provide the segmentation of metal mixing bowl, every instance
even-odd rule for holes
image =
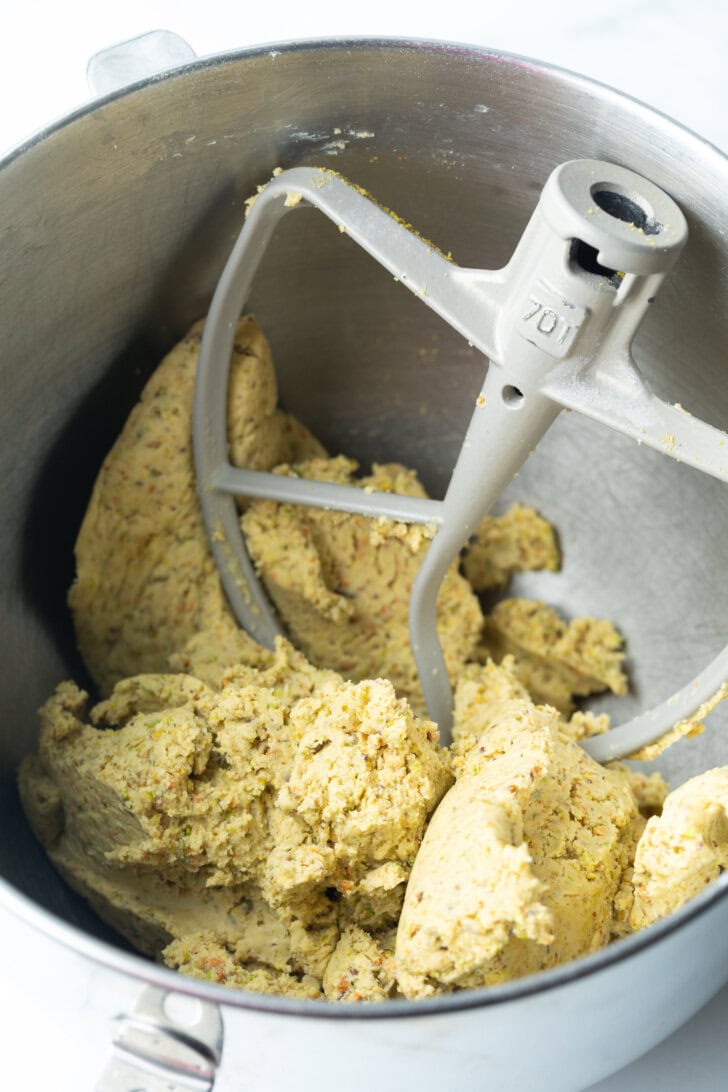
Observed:
[[[637,336],[635,357],[657,392],[719,426],[728,420],[724,351],[728,338],[727,162],[718,151],[655,112],[605,87],[539,63],[456,45],[400,41],[331,41],[246,51],[194,64],[97,102],[20,148],[0,168],[0,320],[3,332],[0,466],[2,635],[0,915],[16,914],[48,952],[47,997],[70,1027],[83,1009],[90,1036],[106,1050],[112,1014],[130,1012],[145,980],[155,991],[188,991],[212,1020],[222,1013],[225,1049],[210,1054],[217,1089],[296,1087],[304,1092],[343,1082],[352,1090],[500,1088],[565,1092],[585,1087],[648,1049],[696,1011],[728,978],[728,901],[722,881],[668,920],[573,965],[492,990],[466,992],[433,1001],[352,1009],[227,991],[158,969],[127,950],[58,878],[27,828],[13,787],[17,763],[36,743],[36,709],[62,677],[84,678],[64,600],[73,573],[72,544],[98,467],[156,361],[205,309],[244,212],[244,199],[277,168],[306,163],[334,167],[372,192],[464,265],[495,267],[506,261],[553,166],[582,156],[610,160],[644,174],[673,196],[689,218],[691,241]],[[719,570],[728,537],[728,503],[720,485],[573,415],[563,415],[510,490],[513,497],[536,505],[558,528],[564,549],[563,573],[521,576],[514,591],[546,600],[568,614],[591,613],[611,618],[627,636],[632,697],[600,704],[620,719],[665,697],[725,645],[728,587]],[[483,372],[483,360],[322,218],[313,213],[286,218],[256,282],[254,308],[273,345],[283,402],[335,451],[414,465],[434,495],[444,487]],[[717,716],[714,730],[674,748],[658,765],[672,783],[728,759]],[[83,1004],[62,979],[70,959],[87,978]],[[90,1068],[74,1087],[91,1087],[99,1072]],[[83,1063],[96,1066],[95,1045]]]

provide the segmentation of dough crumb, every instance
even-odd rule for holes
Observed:
[[[323,988],[326,998],[331,1001],[352,1002],[367,1002],[385,1000],[396,995],[396,979],[394,954],[392,950],[385,950],[372,935],[360,928],[353,926],[345,930],[328,964],[323,980]]]
[[[680,721],[669,731],[657,740],[640,749],[629,756],[631,760],[652,761],[675,743],[684,738],[692,738],[703,733],[705,727],[702,721],[723,701],[728,700],[728,679],[718,689],[692,716]]]
[[[465,551],[463,566],[465,575],[474,589],[480,591],[504,587],[514,573],[538,570],[558,571],[561,559],[554,531],[551,525],[532,508],[515,503],[503,516],[487,516],[480,524]]]

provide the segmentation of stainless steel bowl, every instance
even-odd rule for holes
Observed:
[[[572,965],[499,988],[425,1001],[354,1009],[235,993],[183,979],[130,953],[56,876],[26,826],[13,784],[18,760],[35,745],[37,708],[61,677],[83,677],[64,600],[73,573],[72,544],[99,464],[154,364],[191,322],[203,314],[244,212],[244,199],[278,167],[307,163],[334,167],[370,190],[463,264],[495,267],[508,257],[553,166],[584,156],[615,161],[649,177],[676,198],[690,221],[691,242],[637,337],[635,356],[657,392],[719,426],[728,420],[725,349],[728,339],[728,164],[719,152],[667,119],[603,86],[536,62],[442,43],[358,40],[286,45],[216,57],[146,81],[91,105],[19,149],[0,168],[0,320],[3,332],[0,452],[2,659],[0,914],[16,914],[56,968],[44,992],[70,1026],[84,1010],[96,1044],[69,1087],[92,1087],[112,1034],[110,1018],[141,1004],[148,1026],[171,1021],[149,1001],[171,991],[195,996],[208,1023],[190,1025],[203,1040],[222,1013],[225,1044],[205,1047],[216,1090],[296,1086],[304,1092],[344,1081],[349,1089],[442,1089],[577,1090],[624,1065],[671,1032],[728,980],[728,902],[722,881],[667,921]],[[623,716],[659,700],[693,674],[727,642],[728,586],[720,570],[728,539],[728,505],[721,485],[583,420],[565,414],[513,486],[512,495],[538,506],[558,527],[566,554],[563,573],[519,577],[516,592],[546,599],[567,613],[591,612],[613,619],[627,636],[634,695],[606,709]],[[443,489],[482,373],[484,361],[320,217],[310,213],[286,219],[256,283],[254,309],[272,341],[284,403],[328,443],[361,459],[401,460],[417,467],[431,492]],[[718,713],[715,728],[665,755],[660,767],[673,784],[728,758]],[[86,982],[83,1006],[66,979],[70,960]],[[111,1067],[135,1059],[118,1046]]]

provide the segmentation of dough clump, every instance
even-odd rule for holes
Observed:
[[[168,656],[178,651],[187,639],[213,625],[240,632],[229,610],[209,547],[197,497],[192,451],[192,401],[203,322],[197,322],[155,370],[100,471],[76,543],[76,578],[69,595],[80,650],[91,676],[103,694],[109,693],[117,681],[135,674],[168,670]],[[230,457],[234,465],[267,470],[284,461],[324,454],[324,449],[301,424],[277,408],[277,387],[268,343],[252,316],[243,317],[237,327],[230,371],[228,430]]]
[[[482,732],[472,739],[472,702],[456,709],[456,746],[460,751],[458,779],[431,820],[411,874],[397,936],[396,954],[403,993],[414,998],[457,988],[493,985],[556,965],[599,948],[610,941],[613,929],[613,904],[642,826],[636,799],[623,772],[603,769],[561,731],[559,712],[518,696],[518,681],[505,670],[491,668],[491,676],[500,674],[493,699],[476,701]],[[465,707],[471,717],[459,722]]]
[[[541,570],[556,572],[560,567],[560,555],[553,527],[545,519],[529,507],[516,503],[503,515],[486,517],[478,527],[464,553],[463,571],[471,586],[478,592],[505,587],[510,577],[516,573]]]
[[[268,592],[295,643],[311,661],[356,679],[386,677],[419,713],[426,711],[408,635],[408,610],[411,588],[432,535],[425,527],[351,514],[254,500],[241,520],[248,548]],[[443,579],[438,601],[438,631],[448,673],[453,681],[474,652],[482,627],[482,612],[472,588],[454,565]],[[424,497],[425,493],[413,472],[396,464],[374,466],[372,474],[356,479],[357,463],[344,457],[311,460],[293,467],[280,467],[277,472],[373,490]]]
[[[728,767],[711,770],[690,779],[666,797],[661,813],[650,818],[639,843],[635,860],[633,878],[634,899],[629,922],[634,929],[642,928],[676,909],[701,891],[728,867]]]
[[[19,780],[26,813],[56,866],[105,918],[142,950],[198,976],[216,968],[214,979],[303,996],[321,993],[323,974],[344,930],[362,920],[369,926],[391,927],[399,915],[405,885],[429,816],[453,780],[447,753],[438,746],[435,725],[416,717],[386,679],[353,683],[312,667],[287,643],[280,639],[266,669],[238,665],[217,691],[189,675],[143,675],[123,681],[85,717],[87,695],[71,683],[62,683],[41,712],[40,751],[23,762]]]
[[[627,690],[627,679],[622,669],[623,658],[622,638],[608,620],[584,617],[576,618],[567,624],[554,610],[542,603],[519,598],[501,600],[485,620],[482,639],[477,658],[486,661],[491,658],[500,662],[505,655],[513,655],[515,671],[534,701],[549,704],[568,715],[575,710],[574,697],[583,697],[610,689],[615,695],[624,695]]]

